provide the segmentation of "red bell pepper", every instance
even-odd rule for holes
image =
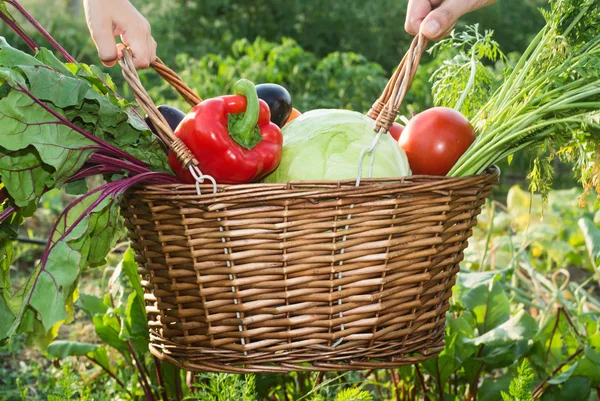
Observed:
[[[270,111],[267,103],[259,99],[253,83],[244,79],[237,82],[234,88],[237,95],[224,96],[205,100],[193,108],[175,130],[175,135],[192,151],[199,163],[198,167],[203,174],[212,176],[218,183],[233,184],[247,183],[260,180],[278,167],[281,158],[283,138],[278,126],[270,122]],[[168,157],[171,168],[184,183],[196,183],[191,173],[180,164],[175,155],[171,152]]]

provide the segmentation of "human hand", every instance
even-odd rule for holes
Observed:
[[[157,44],[151,35],[151,28],[148,22],[128,0],[84,0],[84,5],[87,22],[92,38],[96,45],[99,57],[105,66],[113,66],[122,55],[122,50],[124,45],[131,48],[135,67],[140,69],[147,68],[156,58],[156,52]],[[121,38],[122,44],[117,45],[115,38],[118,34]]]
[[[494,3],[497,0],[409,0],[407,15],[405,24],[405,28],[407,32],[413,35],[418,35],[419,31],[426,37],[431,40],[435,40],[440,39],[449,34],[460,17],[466,14]]]

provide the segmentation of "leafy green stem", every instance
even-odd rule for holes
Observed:
[[[479,38],[478,38],[477,42],[473,45],[471,53],[470,70],[470,75],[467,84],[462,92],[461,96],[457,102],[454,108],[455,110],[459,111],[461,110],[468,95],[472,89],[474,85],[477,72],[477,64],[475,56],[476,56],[476,46],[479,42]],[[479,37],[478,33],[476,32],[477,37]]]

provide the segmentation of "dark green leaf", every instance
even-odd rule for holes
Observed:
[[[505,374],[498,377],[485,377],[478,391],[479,398],[477,399],[480,401],[502,401],[501,394],[502,391],[507,392],[511,381],[512,381],[513,377],[511,374]]]
[[[558,375],[552,379],[548,381],[548,384],[552,384],[554,385],[563,383],[569,379],[572,375],[576,368],[578,363],[576,361],[575,363]]]
[[[585,401],[589,400],[591,389],[591,383],[589,379],[580,377],[572,377],[563,385],[560,392],[557,397],[557,401]]]
[[[79,298],[76,304],[83,309],[90,318],[93,318],[94,316],[103,314],[107,312],[108,308],[103,302],[103,299],[92,295],[88,295],[83,293],[79,293]]]
[[[93,321],[96,333],[105,343],[121,352],[127,352],[127,343],[119,337],[120,330],[121,330],[118,319],[112,314],[105,314],[103,315],[98,315],[93,318]]]

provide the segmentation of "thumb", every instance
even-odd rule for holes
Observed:
[[[430,12],[421,24],[421,33],[429,39],[432,40],[436,40],[441,38],[447,34],[455,24],[459,17],[469,12],[472,8],[470,5],[471,1],[459,0],[446,0],[439,7]]]

